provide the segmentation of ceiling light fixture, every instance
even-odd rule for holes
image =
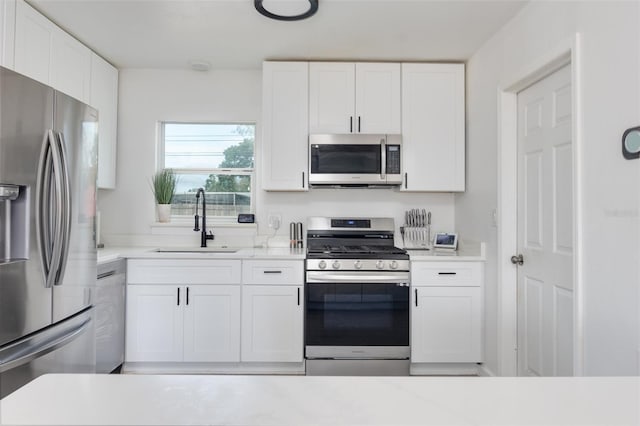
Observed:
[[[277,20],[288,21],[293,21],[302,20],[312,16],[317,12],[318,8],[318,0],[308,0],[310,4],[309,10],[301,14],[288,16],[275,14],[265,9],[263,5],[263,0],[254,0],[254,5],[257,11],[263,15],[270,18]]]

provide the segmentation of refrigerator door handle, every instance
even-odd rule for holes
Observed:
[[[22,340],[15,343],[0,352],[0,373],[10,370],[24,364],[28,363],[57,349],[68,344],[85,331],[92,319],[87,317],[83,322],[72,327],[68,327],[53,334],[45,336],[36,335]]]
[[[40,164],[37,183],[36,229],[43,268],[45,275],[44,279],[46,288],[51,288],[56,277],[57,266],[60,262],[62,253],[63,223],[62,211],[63,207],[62,191],[63,182],[60,153],[57,147],[56,139],[52,130],[48,130],[44,138],[40,159]]]
[[[50,222],[44,218],[50,218],[49,208],[50,206],[49,191],[51,183],[51,156],[49,148],[50,142],[49,143],[50,132],[46,132],[44,136],[39,161],[37,178],[35,203],[36,201],[35,216],[36,233],[41,263],[43,268],[45,285],[46,286],[51,257],[51,249]]]
[[[63,224],[63,228],[61,246],[61,255],[59,263],[56,269],[56,275],[54,281],[54,285],[59,285],[64,275],[68,257],[70,242],[70,236],[72,224],[72,210],[71,189],[68,162],[63,133],[58,132],[56,141],[60,156],[60,165],[62,181],[62,190],[61,194],[62,202],[61,220]]]
[[[57,279],[63,254],[65,233],[64,200],[64,168],[61,151],[56,138],[51,129],[49,139],[51,152],[53,163],[53,174],[55,185],[55,212],[53,212],[56,221],[53,236],[53,250],[47,283],[48,288],[55,284]]]

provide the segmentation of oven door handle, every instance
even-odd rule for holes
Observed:
[[[330,272],[308,271],[306,277],[306,282],[311,283],[389,283],[408,284],[410,281],[410,277],[408,273],[404,272],[375,272],[371,273],[353,272],[346,271],[342,272]]]

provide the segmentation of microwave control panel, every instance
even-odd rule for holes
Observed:
[[[400,149],[400,145],[386,145],[386,174],[401,174],[400,167],[400,156],[401,154]]]

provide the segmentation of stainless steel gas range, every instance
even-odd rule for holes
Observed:
[[[409,300],[410,284],[409,257],[405,250],[394,246],[394,222],[392,218],[338,218],[312,217],[307,220],[307,245],[305,307],[305,351],[307,375],[409,375]]]

